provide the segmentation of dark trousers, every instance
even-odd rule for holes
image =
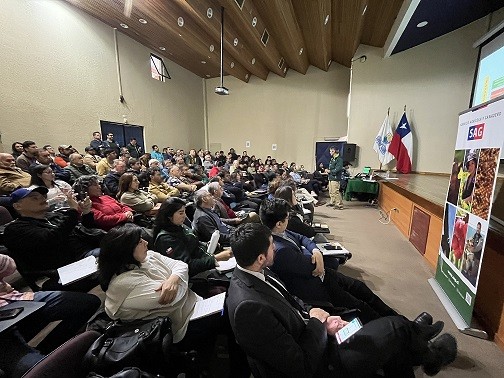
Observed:
[[[360,313],[359,317],[364,324],[384,316],[393,316],[398,314],[387,305],[375,294],[370,290],[364,282],[344,275],[332,269],[326,269],[324,284],[328,290],[333,305],[339,307],[345,307],[351,309],[359,309]]]
[[[378,369],[382,369],[386,377],[414,378],[413,367],[422,364],[423,357],[427,351],[427,342],[421,335],[416,324],[401,316],[390,316],[371,321],[348,340],[338,345],[335,339],[331,338],[328,347],[329,364],[334,364],[335,370],[344,372],[339,376],[360,378],[374,376]]]

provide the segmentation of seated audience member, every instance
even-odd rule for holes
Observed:
[[[204,168],[206,173],[207,173],[212,169],[214,165],[213,162],[212,157],[210,154],[206,154],[208,155],[205,155],[203,165]]]
[[[185,165],[180,168],[181,170],[181,180],[187,184],[192,184],[196,185],[198,189],[199,189],[204,186],[204,185],[203,181],[207,179],[207,178],[206,174],[202,172],[202,173],[203,174],[199,175],[195,172],[195,168],[190,168],[189,166]]]
[[[328,301],[337,307],[355,308],[361,311],[360,317],[363,323],[386,316],[398,314],[388,306],[362,282],[342,274],[333,269],[325,267],[322,254],[313,241],[299,234],[286,230],[288,219],[289,206],[282,198],[272,200],[266,200],[261,204],[260,217],[263,224],[271,230],[275,247],[275,262],[272,269],[282,280],[290,292],[307,302],[314,301]],[[442,328],[442,324],[438,325]]]
[[[14,142],[11,147],[12,153],[11,153],[14,158],[17,159],[23,152],[23,146],[21,142]]]
[[[16,166],[14,157],[10,154],[6,153],[0,153],[0,195],[9,195],[18,188],[23,187],[28,187],[30,184],[31,176],[29,173],[25,172]]]
[[[215,205],[213,209],[217,214],[220,218],[223,223],[235,226],[243,223],[254,222],[261,222],[258,216],[255,212],[251,212],[242,217],[238,217],[234,211],[222,200],[223,190],[218,182],[212,182],[208,184],[208,191],[213,197],[215,201]]]
[[[99,161],[100,161],[99,154],[99,150],[96,150],[94,147],[88,146],[84,148],[86,153],[84,156],[83,163],[90,168],[93,172],[93,174],[96,174],[96,166]]]
[[[69,156],[73,153],[75,152],[72,146],[70,145],[59,145],[61,146],[58,146],[59,155],[58,153],[54,159],[54,163],[61,167],[61,168],[65,168],[70,162]]]
[[[186,192],[187,193],[192,193],[196,191],[197,189],[197,185],[193,184],[187,184],[183,182],[180,169],[177,165],[173,165],[170,170],[170,176],[169,176],[167,181],[169,185],[176,188],[182,193]]]
[[[422,365],[425,373],[435,375],[445,366],[454,361],[457,354],[457,344],[453,335],[445,334],[430,342],[435,326],[410,321],[403,317],[393,316],[377,319],[367,324],[346,341],[338,345],[333,335],[347,323],[337,316],[331,316],[322,309],[307,306],[301,301],[289,294],[288,289],[278,277],[267,268],[276,265],[273,240],[269,228],[259,224],[246,224],[239,227],[232,235],[231,244],[237,263],[228,292],[227,304],[230,321],[237,341],[249,358],[253,375],[264,377],[320,377],[324,376],[371,377],[382,368],[385,377],[414,377],[413,366]]]
[[[209,170],[208,175],[209,178],[212,178],[218,175],[225,163],[221,161],[217,161],[215,165]]]
[[[207,191],[201,188],[194,196],[194,202],[197,204],[192,223],[193,230],[196,231],[200,240],[206,242],[210,241],[213,232],[217,229],[220,233],[219,242],[222,246],[229,246],[230,231],[234,228],[225,224],[224,224],[218,215],[212,210],[215,204],[214,197]]]
[[[42,148],[50,153],[50,158],[54,161],[56,154],[54,148],[50,145],[44,145]]]
[[[94,149],[99,155],[103,149],[104,150],[106,147],[102,140],[102,137],[100,132],[99,131],[95,131],[92,135],[93,135],[93,139],[90,142],[88,147],[90,147]]]
[[[224,191],[235,198],[233,202],[236,202],[236,208],[244,210],[245,209],[250,209],[250,211],[257,211],[261,200],[248,197],[245,191],[244,186],[240,179],[238,172],[233,174],[223,174],[223,185]],[[227,199],[224,195],[223,199],[227,204]]]
[[[189,166],[201,165],[201,162],[198,162],[198,156],[195,149],[191,149],[189,152],[189,153],[185,158],[185,164]]]
[[[159,148],[157,145],[153,145],[152,147],[152,151],[150,153],[152,158],[158,160],[160,164],[162,164],[164,160],[163,155],[159,150]]]
[[[104,157],[97,163],[96,167],[96,171],[97,175],[101,176],[105,176],[109,171],[113,169],[114,165],[114,161],[117,157],[117,155],[114,149],[112,148],[106,148],[103,153]]]
[[[23,308],[23,301],[44,302],[45,306],[38,310],[35,315],[26,318],[18,322],[15,326],[3,331],[0,338],[0,369],[9,377],[15,378],[19,377],[47,354],[55,349],[79,332],[100,305],[99,297],[85,293],[50,291],[26,292],[22,293],[11,287],[8,283],[4,282],[4,278],[12,274],[17,269],[14,260],[8,256],[0,254],[0,309],[10,303],[18,303]],[[30,347],[27,343],[44,328],[50,323],[59,320],[59,324],[37,345],[37,349]]]
[[[136,138],[130,138],[130,143],[125,147],[127,148],[129,152],[131,157],[135,158],[139,158],[142,156],[143,152],[143,151],[142,147],[138,145]]]
[[[156,217],[153,234],[155,241],[155,250],[174,259],[183,261],[188,264],[190,277],[207,270],[215,268],[219,261],[227,261],[233,255],[229,248],[214,255],[207,253],[207,243],[200,242],[198,238],[189,227],[184,224],[186,218],[185,207],[185,201],[179,198],[174,197],[167,200],[163,203]]]
[[[126,165],[123,161],[119,159],[115,159],[113,163],[113,167],[107,174],[104,178],[103,183],[110,196],[116,197],[119,190],[119,181],[121,177],[126,171]]]
[[[315,194],[318,196],[320,193],[320,185],[317,180],[310,179],[306,178],[302,178],[302,176],[298,172],[295,165],[294,166],[294,170],[292,170],[289,174],[296,184],[300,187],[304,188],[310,192],[311,194]]]
[[[130,160],[131,156],[128,150],[127,149],[125,151],[121,151],[120,156],[119,154],[119,159],[123,161],[127,166],[129,162],[129,158]],[[124,149],[126,148],[122,148],[122,150]]]
[[[152,319],[158,316],[168,316],[171,322],[174,343],[182,350],[196,350],[203,369],[208,370],[211,359],[217,334],[230,329],[227,319],[218,313],[189,322],[196,303],[202,299],[188,287],[189,276],[187,264],[148,250],[146,241],[141,238],[142,232],[139,226],[129,224],[111,229],[101,242],[102,253],[99,259],[99,277],[101,286],[105,293],[105,311],[110,318],[125,321],[144,319]],[[234,338],[230,337],[227,341],[231,343],[229,349],[231,354],[238,347],[234,342]],[[243,376],[230,371],[231,376]],[[246,377],[250,375],[248,370]]]
[[[327,188],[328,186],[328,173],[327,173],[323,163],[321,162],[317,168],[313,173],[313,175],[314,179],[320,182],[322,188]]]
[[[149,193],[153,194],[157,197],[159,202],[162,203],[167,199],[171,197],[176,197],[180,195],[180,193],[178,189],[171,186],[164,182],[161,173],[160,169],[149,169],[148,174],[150,178],[148,189]]]
[[[140,184],[140,188],[148,188],[149,184],[149,175],[146,168],[142,166],[141,162],[137,159],[133,158],[129,158],[127,164],[128,168],[126,172],[135,174],[139,180]]]
[[[21,260],[26,273],[48,270],[53,270],[91,255],[99,255],[98,241],[90,238],[83,238],[76,228],[79,223],[79,211],[82,215],[82,224],[87,227],[95,227],[91,210],[91,201],[87,198],[79,202],[74,199],[70,193],[66,196],[69,209],[63,213],[48,211],[47,195],[48,189],[42,185],[38,187],[16,189],[11,195],[14,209],[19,213],[20,217],[5,226],[4,237],[4,243],[11,253],[15,260]],[[84,279],[75,283],[75,286],[68,285],[66,290],[72,290],[72,287],[86,288],[85,292],[97,284],[93,281]]]
[[[29,167],[36,162],[36,155],[38,149],[34,141],[26,141],[22,143],[23,148],[23,152],[16,160],[16,166],[26,172],[29,172]]]
[[[275,192],[274,197],[282,199],[286,201],[290,206],[289,216],[287,228],[288,230],[302,235],[306,237],[310,238],[314,237],[316,233],[314,229],[309,224],[305,223],[303,210],[297,201],[295,193],[291,187],[287,185],[279,187]]]
[[[240,172],[239,171],[239,162],[238,160],[234,160],[232,164],[229,169],[229,173],[231,174],[235,172],[236,171]]]
[[[77,153],[74,153],[69,156],[70,164],[64,168],[70,172],[70,183],[72,184],[80,177],[84,175],[91,175],[95,173],[91,168],[84,164],[84,160],[81,154]]]
[[[128,206],[136,212],[145,214],[151,216],[155,215],[159,209],[160,204],[157,204],[157,197],[153,194],[139,190],[139,179],[132,173],[124,173],[119,180],[119,190],[117,196],[120,202]]]
[[[65,181],[55,179],[55,174],[50,166],[40,164],[31,167],[30,171],[32,176],[30,184],[33,186],[40,186],[48,188],[47,196],[47,202],[51,211],[59,208],[68,206],[67,199],[68,194],[72,194],[72,187]]]
[[[66,182],[70,182],[71,176],[70,171],[67,170],[54,163],[49,150],[43,148],[38,150],[36,158],[36,163],[32,167],[40,164],[44,165],[48,165],[53,171],[57,180],[61,180]]]
[[[149,165],[149,160],[151,159],[151,155],[148,153],[146,153],[144,154],[137,159],[141,162],[142,166],[144,169],[148,169]]]
[[[111,196],[105,195],[103,193],[97,176],[83,176],[78,179],[74,185],[74,191],[77,193],[87,194],[92,202],[91,212],[93,213],[95,222],[98,227],[106,231],[110,230],[112,227],[129,222],[133,222],[133,210],[127,206],[122,204]]]

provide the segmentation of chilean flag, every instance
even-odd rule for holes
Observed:
[[[396,169],[398,172],[405,173],[411,172],[412,165],[413,145],[412,133],[405,113],[404,113],[397,127],[388,149],[388,152],[392,154],[397,160]]]

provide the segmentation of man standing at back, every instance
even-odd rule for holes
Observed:
[[[344,208],[341,194],[339,190],[340,186],[341,176],[344,169],[343,166],[343,159],[339,156],[339,152],[335,146],[331,146],[330,149],[331,159],[329,163],[329,168],[325,170],[328,174],[329,186],[330,203],[325,206],[327,206],[336,208],[341,210]]]

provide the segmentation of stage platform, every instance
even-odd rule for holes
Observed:
[[[380,186],[378,201],[381,208],[390,215],[391,220],[403,235],[409,239],[415,247],[425,258],[432,267],[434,272],[436,267],[443,224],[444,205],[449,182],[449,174],[394,174],[390,173],[391,180],[378,178]],[[504,351],[504,225],[491,219],[482,263],[475,306],[475,313],[479,320],[490,335],[495,337],[495,341]],[[497,194],[492,213],[502,219],[504,204],[504,178],[498,176]]]

